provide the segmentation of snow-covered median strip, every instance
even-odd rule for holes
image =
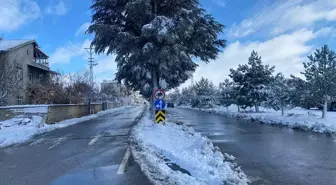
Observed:
[[[231,106],[227,108],[225,107],[218,107],[210,109],[201,109],[186,107],[182,107],[192,109],[215,113],[230,117],[244,119],[254,122],[265,124],[275,125],[282,126],[294,129],[310,130],[314,132],[331,134],[336,132],[336,112],[328,112],[327,118],[321,119],[321,110],[308,110],[300,108],[295,108],[291,110],[286,111],[285,115],[282,117],[281,112],[277,112],[271,109],[261,108],[261,112],[257,113],[255,112],[251,112],[239,113],[236,106]]]
[[[0,123],[1,128],[0,131],[0,147],[5,147],[11,145],[25,142],[32,138],[35,135],[40,134],[54,130],[59,128],[63,128],[72,125],[86,121],[108,114],[118,111],[125,110],[130,108],[130,106],[126,106],[122,107],[99,112],[96,114],[86,116],[78,118],[70,119],[66,120],[50,125],[45,124],[44,127],[38,128],[42,120],[42,116],[33,116],[30,118],[14,118],[1,122]],[[22,124],[18,124],[18,122],[22,122]]]
[[[164,184],[187,185],[244,185],[248,183],[247,177],[237,165],[232,161],[233,157],[227,154],[223,155],[218,147],[214,147],[210,140],[188,127],[169,122],[165,125],[159,124],[154,124],[148,118],[147,114],[132,131],[131,140],[131,153],[140,166],[144,173],[153,184],[166,185]]]

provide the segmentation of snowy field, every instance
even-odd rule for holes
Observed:
[[[37,114],[30,117],[20,115],[9,120],[4,121],[0,122],[0,147],[5,147],[11,145],[25,142],[32,138],[35,135],[40,134],[54,130],[60,128],[66,127],[75,124],[93,119],[111,113],[129,108],[129,106],[122,107],[99,112],[96,114],[86,116],[78,118],[70,119],[59,122],[55,124],[51,125],[44,124],[43,115],[47,113],[47,106],[37,107],[30,107],[28,106],[23,109],[20,108],[20,112],[25,113],[33,113]]]
[[[164,125],[160,124],[155,124],[149,119],[147,114],[133,130],[131,138],[131,150],[135,159],[139,164],[144,173],[153,184],[165,184],[188,185],[220,185],[224,184],[239,185],[244,185],[248,183],[247,177],[233,161],[234,157],[227,154],[222,154],[219,148],[213,146],[210,140],[188,127],[169,122]]]
[[[210,109],[201,109],[191,108],[197,110],[208,111],[215,113],[221,114],[226,116],[239,118],[246,119],[265,124],[278,125],[296,129],[310,130],[314,132],[331,134],[336,132],[336,112],[328,112],[326,118],[322,119],[321,117],[322,111],[320,110],[308,110],[300,108],[296,108],[286,111],[284,116],[281,115],[281,111],[275,111],[271,109],[260,108],[260,113],[253,112],[255,109],[247,109],[243,112],[239,113],[237,107],[238,106],[232,106],[228,107],[218,107]],[[183,107],[185,108],[189,108],[191,107]]]

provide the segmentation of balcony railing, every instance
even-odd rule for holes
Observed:
[[[42,65],[49,68],[49,64],[48,59],[40,58],[35,58],[34,61],[34,63],[41,65]]]

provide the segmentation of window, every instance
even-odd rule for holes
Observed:
[[[32,83],[33,83],[33,77],[32,73],[29,73],[29,82]]]
[[[17,99],[17,105],[22,105],[23,103],[23,97],[22,96],[18,96]]]
[[[17,74],[17,76],[18,80],[22,80],[23,78],[23,72],[22,68],[18,67],[16,68]]]

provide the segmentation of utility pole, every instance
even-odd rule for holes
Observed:
[[[89,54],[88,63],[89,61],[90,73],[89,75],[90,79],[90,86],[92,90],[94,85],[93,78],[93,67],[97,65],[97,62],[96,64],[93,57],[94,51],[94,49],[91,45],[90,48],[85,48],[85,49]]]
[[[72,76],[70,72],[69,74],[70,83],[69,86],[69,100],[71,105],[72,103],[72,96],[71,98],[72,94],[72,86],[73,88],[72,83]]]
[[[91,103],[93,96],[93,88],[94,84],[93,79],[93,67],[97,65],[97,62],[96,64],[93,57],[94,51],[94,49],[91,45],[90,48],[83,48],[89,53],[89,57],[88,59],[90,70],[89,75],[90,85],[89,100],[89,104],[88,102],[89,106],[89,113],[90,115],[92,111],[91,107]]]

